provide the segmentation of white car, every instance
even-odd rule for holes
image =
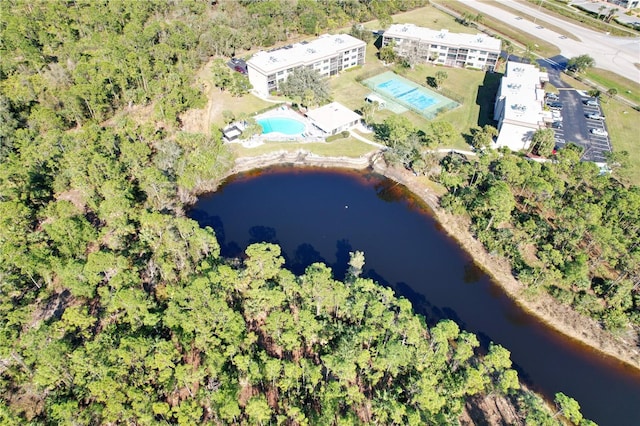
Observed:
[[[605,117],[601,115],[596,113],[591,113],[593,114],[589,114],[586,116],[590,119],[597,120],[604,120],[605,118]]]
[[[591,129],[591,133],[598,136],[608,136],[608,132],[606,130],[598,128],[593,128],[595,129]]]
[[[594,99],[590,99],[585,102],[585,103],[587,106],[591,106],[596,107],[598,106],[598,101]]]

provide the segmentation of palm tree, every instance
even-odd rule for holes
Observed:
[[[444,71],[437,71],[435,74],[435,79],[437,88],[439,89],[442,83],[448,78],[448,74]]]
[[[514,48],[513,44],[510,43],[505,46],[505,51],[507,55],[507,62],[509,61],[510,57],[510,55],[514,53],[515,48]]]

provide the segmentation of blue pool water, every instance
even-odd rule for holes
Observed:
[[[300,134],[304,131],[305,127],[303,123],[295,119],[280,117],[274,117],[270,118],[257,119],[257,123],[263,128],[263,134],[276,132],[288,135],[296,135]]]
[[[423,110],[437,103],[438,100],[430,96],[419,88],[415,86],[407,84],[401,81],[395,79],[391,79],[377,85],[377,88],[383,92],[412,106],[418,110]]]

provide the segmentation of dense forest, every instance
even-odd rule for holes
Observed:
[[[555,153],[552,142],[548,149],[549,161],[542,162],[534,161],[520,153],[479,149],[480,155],[472,160],[458,154],[447,155],[442,161],[432,148],[444,145],[449,134],[447,121],[435,121],[426,129],[417,129],[403,116],[393,116],[374,126],[377,138],[390,148],[383,154],[387,162],[406,168],[417,174],[428,175],[445,186],[449,192],[441,198],[441,206],[451,212],[470,217],[472,231],[488,250],[509,260],[514,274],[526,287],[531,298],[539,291],[545,291],[579,312],[597,319],[608,330],[638,339],[640,327],[640,188],[627,183],[625,176],[625,153],[614,154],[610,163],[614,168],[611,173],[603,173],[594,163],[580,161],[582,148],[572,143]],[[486,148],[496,133],[495,128],[486,126],[473,130],[472,145]],[[547,130],[536,132],[545,135]]]
[[[458,155],[451,155],[444,159],[439,179],[450,192],[441,199],[442,206],[454,212],[471,216],[473,232],[489,251],[509,259],[514,273],[532,295],[543,290],[582,313],[597,319],[609,330],[619,333],[633,332],[635,338],[640,324],[640,187],[623,185],[614,175],[602,174],[594,163],[580,161],[581,147],[571,144],[554,154],[553,161],[540,163],[509,152],[488,152],[471,162]]]
[[[228,171],[234,160],[215,133],[211,136],[180,132],[179,113],[202,104],[202,95],[193,84],[195,71],[213,55],[228,55],[256,46],[266,46],[296,34],[310,34],[421,5],[425,1],[220,1],[136,2],[118,0],[49,2],[7,1],[0,3],[0,374],[0,423],[5,424],[201,423],[230,424],[454,424],[473,397],[502,394],[510,398],[521,420],[530,424],[557,424],[563,418],[585,425],[576,402],[563,394],[556,395],[557,413],[552,413],[537,395],[521,389],[507,350],[495,344],[481,352],[477,338],[448,320],[430,328],[412,310],[409,302],[359,275],[365,257],[354,252],[345,282],[334,280],[330,269],[321,264],[311,265],[301,277],[286,271],[279,247],[263,243],[249,247],[243,259],[222,259],[214,232],[183,216],[184,202]],[[144,120],[135,120],[120,112],[147,106],[154,112]]]

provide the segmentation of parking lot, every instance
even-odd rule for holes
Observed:
[[[602,117],[603,114],[598,102],[593,100],[582,92],[572,89],[567,89],[559,91],[559,101],[562,105],[559,118],[554,122],[562,124],[551,125],[554,129],[556,138],[556,147],[561,148],[568,143],[572,142],[584,148],[582,161],[606,162],[606,153],[611,151],[611,146],[606,127],[606,120],[590,118],[596,116]]]

